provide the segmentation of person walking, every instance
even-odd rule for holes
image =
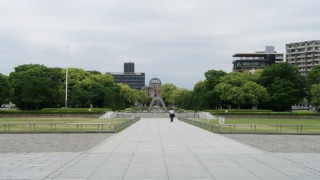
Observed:
[[[171,121],[172,123],[173,121],[174,116],[175,118],[175,113],[172,107],[170,111],[169,110],[169,114]]]

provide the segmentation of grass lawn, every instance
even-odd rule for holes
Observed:
[[[268,118],[225,118],[225,124],[307,124],[320,125],[320,119],[295,119],[277,118],[272,119]],[[209,120],[209,123],[214,124],[219,124],[219,121],[217,120]],[[200,121],[208,123],[208,120],[202,120]]]
[[[107,119],[85,118],[0,118],[0,132],[99,132],[115,131],[114,127],[118,124],[128,121],[128,119]]]
[[[249,133],[253,132],[262,133],[320,133],[320,119],[283,119],[279,118],[275,119],[261,118],[225,118],[225,124],[221,128],[222,132],[241,133]],[[219,124],[219,120],[199,120],[202,122],[213,124]]]

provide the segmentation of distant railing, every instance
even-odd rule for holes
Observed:
[[[129,120],[125,122],[119,124],[107,123],[43,123],[39,122],[35,123],[0,123],[0,133],[75,133],[94,132],[115,133],[120,131],[126,128],[141,119],[139,118],[141,117],[136,117],[134,118]]]
[[[0,123],[0,128],[1,126],[4,127],[0,129],[0,132],[6,132],[4,133],[13,132],[36,132],[40,129],[39,127],[41,126],[41,131],[44,130],[48,132],[57,132],[57,126],[65,124],[66,123]]]
[[[198,121],[185,118],[178,117],[178,120],[182,121],[187,123],[201,128],[209,131],[217,133],[219,132],[218,127],[219,129],[219,126],[212,124],[205,123]]]
[[[115,126],[110,123],[66,123],[69,125],[76,125],[77,129],[77,132],[86,132],[90,131],[101,132],[115,132],[114,128]],[[94,125],[96,128],[97,129],[93,129]],[[88,128],[91,127],[90,129]]]
[[[228,134],[239,133],[266,134],[320,134],[320,125],[304,124],[211,124],[184,118],[178,118],[178,120],[182,121],[212,132],[217,133],[223,133]]]
[[[160,113],[152,113],[148,112],[144,113],[124,113],[118,112],[117,114],[117,118],[133,118],[137,117],[146,118],[170,118],[168,112]],[[195,113],[175,113],[176,117],[192,118],[197,117],[195,118],[199,118],[199,117],[198,113],[194,114]]]
[[[140,117],[136,117],[132,119],[130,119],[130,120],[123,123],[117,124],[114,129],[115,129],[116,132],[119,132],[133,124],[140,120]]]

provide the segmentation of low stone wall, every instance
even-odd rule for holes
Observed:
[[[163,113],[152,113],[149,112],[145,113],[119,113],[117,114],[117,118],[132,118],[136,117],[147,118],[169,118],[169,113],[165,112]],[[193,118],[199,118],[199,114],[198,113],[194,114],[195,113],[175,113],[176,117]]]

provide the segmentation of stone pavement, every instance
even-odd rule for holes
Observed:
[[[320,154],[305,154],[301,153],[289,154],[284,154],[268,153],[220,135],[214,134],[176,120],[172,123],[167,119],[143,119],[125,130],[107,139],[103,142],[86,152],[40,153],[0,154],[0,179],[44,179],[48,180],[55,179],[117,179],[139,180],[144,179],[169,180],[185,180],[198,179],[202,180],[217,179],[320,179]]]

